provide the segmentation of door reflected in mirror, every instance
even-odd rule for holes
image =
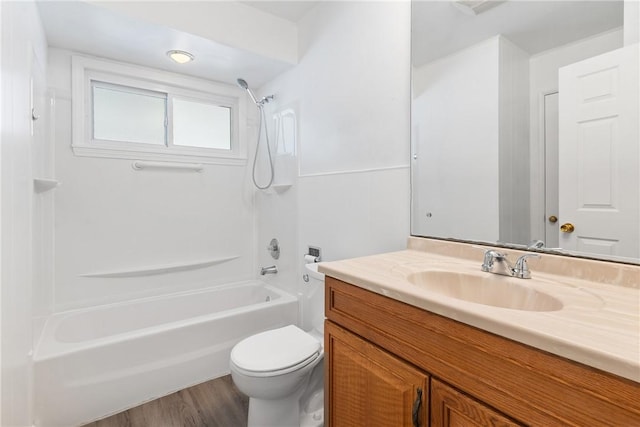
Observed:
[[[541,247],[585,256],[639,263],[640,259],[640,160],[638,122],[638,19],[625,19],[625,14],[638,13],[638,2],[610,1],[496,1],[475,10],[453,1],[414,1],[412,11],[412,235],[511,245]]]

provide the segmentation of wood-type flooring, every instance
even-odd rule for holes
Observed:
[[[237,389],[228,375],[182,390],[103,419],[85,425],[84,427],[246,427],[247,423],[248,403],[248,398]]]

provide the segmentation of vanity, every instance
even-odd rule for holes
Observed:
[[[561,425],[588,426],[640,426],[640,346],[639,285],[640,266],[542,254],[541,258],[529,261],[532,279],[520,279],[481,271],[483,252],[492,248],[432,239],[409,237],[407,250],[322,264],[319,269],[326,274],[325,325],[325,405],[327,426],[550,426]],[[499,249],[515,261],[522,252]]]

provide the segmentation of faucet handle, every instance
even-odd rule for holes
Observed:
[[[484,252],[484,256],[483,263],[481,267],[482,271],[489,272],[493,266],[494,260],[502,261],[507,259],[507,255],[499,252],[493,249],[489,249]]]
[[[540,258],[540,255],[533,253],[528,253],[530,254],[525,254],[519,257],[516,262],[513,269],[513,275],[520,278],[527,279],[531,278],[531,272],[528,266],[527,261],[528,258]]]
[[[537,249],[544,248],[545,246],[545,242],[541,240],[535,239],[537,240],[533,240],[527,247],[527,249]]]

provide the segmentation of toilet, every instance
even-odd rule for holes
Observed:
[[[302,329],[294,324],[256,334],[244,339],[234,346],[231,352],[230,367],[232,378],[237,388],[249,397],[248,427],[321,427],[324,423],[324,401],[323,397],[324,361],[324,275],[317,271],[317,263],[305,264],[304,277],[305,281],[303,294],[301,298],[302,320]]]

